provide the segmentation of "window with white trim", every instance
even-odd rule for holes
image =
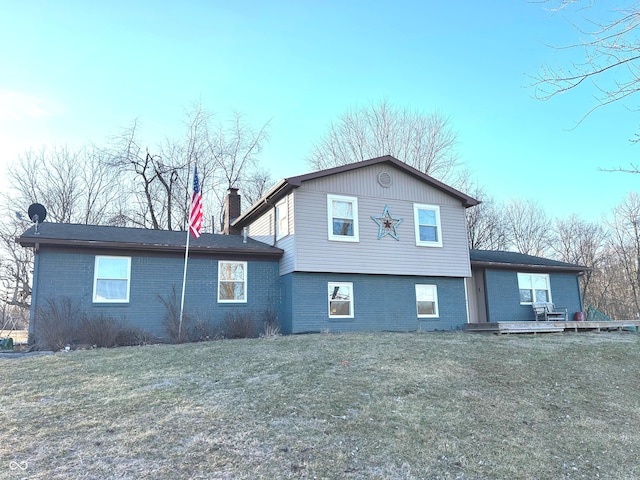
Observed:
[[[247,303],[247,262],[235,261],[218,261],[218,303]]]
[[[131,257],[107,256],[95,256],[94,272],[93,303],[129,303],[130,281]]]
[[[414,214],[416,245],[421,246],[442,247],[442,235],[440,219],[440,207],[434,205],[414,204]]]
[[[353,284],[349,282],[328,282],[328,310],[330,318],[353,318],[354,314],[353,289]]]
[[[276,204],[276,239],[283,238],[289,234],[288,206],[287,198],[285,198]]]
[[[353,197],[334,195],[327,195],[328,227],[328,236],[329,240],[350,242],[359,242],[358,223],[358,211],[357,198]]]
[[[439,317],[438,306],[437,285],[421,284],[415,284],[417,318],[435,318]]]
[[[550,286],[550,279],[548,274],[518,273],[518,284],[520,299],[520,303],[523,305],[529,305],[538,302],[552,302]]]

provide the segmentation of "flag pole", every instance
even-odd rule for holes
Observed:
[[[190,238],[190,232],[188,227],[187,232],[186,244],[184,264],[183,279],[181,296],[180,311],[179,321],[178,336],[178,341],[182,340],[181,339],[181,333],[183,320],[184,304],[186,284],[187,271],[188,257]]]
[[[188,258],[189,251],[190,235],[193,235],[196,239],[200,237],[200,232],[203,224],[202,197],[197,171],[197,166],[194,167],[193,190],[189,211],[189,221],[188,223],[184,265],[182,291],[181,295],[180,312],[178,331],[178,341],[182,340],[182,327],[184,316],[184,305],[186,286],[186,282]]]

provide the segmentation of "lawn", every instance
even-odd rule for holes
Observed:
[[[632,479],[640,478],[640,373],[640,335],[623,332],[503,336],[456,333],[370,334],[322,334],[261,339],[79,351],[36,357],[0,359],[0,478],[61,479],[298,479]]]

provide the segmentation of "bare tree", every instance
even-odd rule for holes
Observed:
[[[506,250],[509,246],[508,237],[504,220],[499,207],[493,198],[488,195],[475,181],[473,175],[467,168],[457,170],[456,176],[450,185],[480,201],[479,204],[465,210],[469,248],[481,250]]]
[[[32,224],[26,215],[29,204],[39,202],[47,208],[47,221],[71,223],[116,224],[121,202],[127,202],[119,188],[118,172],[107,168],[98,149],[88,148],[72,151],[65,147],[53,147],[28,151],[8,168],[7,175],[11,188],[1,194],[2,206],[0,210],[0,280],[2,287],[2,304],[24,308],[29,306],[31,288],[32,252],[17,245],[14,240]]]
[[[406,108],[402,109],[394,108],[386,99],[379,103],[349,110],[340,116],[329,127],[328,131],[313,148],[308,160],[313,169],[324,169],[386,155],[394,156],[422,172],[446,181],[458,162],[458,156],[456,151],[457,134],[451,127],[449,119],[437,113],[426,114]]]
[[[30,304],[31,286],[31,274],[33,255],[32,251],[21,247],[15,243],[15,238],[21,234],[30,224],[25,213],[18,218],[15,212],[5,211],[1,214],[8,215],[0,224],[0,279],[1,291],[0,304],[4,306],[13,306],[28,309]]]
[[[167,164],[160,156],[150,153],[148,149],[143,149],[139,137],[139,126],[136,119],[130,126],[126,128],[115,138],[113,143],[106,152],[110,158],[106,162],[112,169],[132,172],[137,180],[133,180],[134,195],[137,200],[138,208],[131,214],[130,221],[137,226],[155,229],[172,228],[172,198],[174,186],[178,176],[177,172],[185,169],[185,164],[178,159],[179,164]]]
[[[640,195],[633,192],[628,194],[623,202],[613,210],[613,219],[608,223],[611,230],[611,247],[615,258],[624,276],[625,283],[629,290],[633,308],[633,318],[640,317]]]
[[[640,49],[638,43],[638,26],[640,26],[640,6],[636,0],[617,0],[615,7],[609,4],[605,7],[598,6],[593,0],[530,0],[534,3],[540,3],[553,12],[567,17],[570,24],[582,39],[567,45],[553,46],[554,49],[576,53],[576,58],[568,65],[542,66],[533,77],[536,97],[542,100],[547,100],[555,96],[578,88],[591,90],[595,99],[595,104],[588,107],[581,121],[595,110],[618,101],[627,100],[640,90]],[[631,168],[619,170],[638,173],[638,165],[631,165]],[[633,104],[634,109],[638,106]]]
[[[242,115],[236,112],[228,121],[218,123],[209,138],[208,150],[213,160],[213,166],[215,170],[215,190],[217,198],[218,226],[222,231],[224,222],[224,198],[229,188],[238,188],[243,192],[245,197],[255,196],[256,191],[264,190],[264,186],[270,178],[267,172],[259,170],[258,163],[258,156],[268,138],[269,121],[256,130],[247,123]]]
[[[607,242],[607,234],[601,224],[582,220],[575,214],[565,219],[558,219],[555,223],[555,235],[551,247],[557,254],[561,261],[585,266],[590,268],[581,277],[582,298],[585,304],[597,304],[595,296],[592,292],[593,281],[601,277]]]
[[[543,256],[548,252],[551,238],[552,223],[540,205],[533,201],[525,200],[513,199],[507,202],[503,210],[504,219],[506,224],[507,233],[511,244],[520,253],[537,256]]]

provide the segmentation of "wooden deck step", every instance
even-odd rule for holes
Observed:
[[[494,322],[471,324],[465,325],[465,330],[471,332],[517,333],[551,333],[567,331],[594,330],[598,331],[619,330],[625,330],[640,331],[640,320],[630,320],[628,321],[607,321],[601,322],[587,321],[575,322],[577,321],[555,322],[524,321],[504,322]]]

